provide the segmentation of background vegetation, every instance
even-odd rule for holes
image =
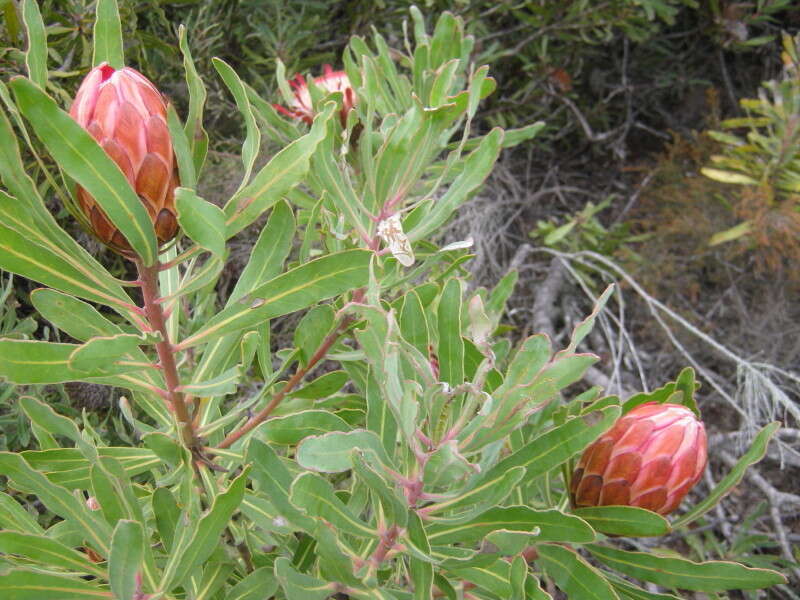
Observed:
[[[698,559],[734,558],[756,566],[776,565],[797,578],[800,501],[799,405],[800,321],[800,78],[794,37],[800,29],[800,9],[790,0],[731,2],[717,0],[435,1],[419,3],[432,22],[445,9],[459,15],[474,38],[473,62],[490,64],[499,89],[483,106],[472,125],[476,135],[499,125],[510,129],[541,120],[544,128],[536,138],[504,152],[495,174],[444,234],[443,242],[472,239],[475,257],[465,264],[473,287],[495,285],[511,268],[519,271],[519,283],[503,322],[514,340],[541,331],[562,343],[608,281],[622,281],[625,309],[603,315],[591,346],[605,359],[588,377],[613,393],[658,386],[688,362],[697,368],[703,387],[698,395],[716,452],[707,479],[694,493],[701,496],[760,426],[776,417],[784,421],[778,444],[742,487],[706,518],[683,550]],[[222,57],[264,97],[281,103],[275,72],[318,74],[325,62],[338,67],[349,37],[380,31],[392,47],[402,47],[408,1],[120,0],[128,62],[156,82],[185,115],[188,100],[175,28],[182,23],[191,31],[191,49],[199,72],[209,89],[205,126],[212,136],[203,198],[220,203],[232,194],[241,176],[242,119],[210,59]],[[91,33],[95,3],[88,0],[46,0],[40,3],[50,47],[50,93],[66,103],[91,65]],[[113,391],[88,384],[50,386],[40,391],[61,414],[87,417],[107,438],[128,441]],[[0,337],[58,339],[29,303],[31,283],[3,272],[0,276]],[[3,13],[0,48],[0,78],[25,72],[24,33],[16,0],[0,0]],[[33,446],[30,428],[14,402],[19,391],[0,382],[0,448],[19,449]],[[246,230],[231,242],[232,259],[216,290],[226,298],[256,239]],[[64,224],[96,254],[106,252],[65,220]],[[118,276],[128,275],[126,262],[106,253]],[[272,331],[279,348],[282,326],[290,336],[295,324],[289,319]],[[57,194],[48,194],[54,212],[67,216]],[[797,598],[788,586],[771,591],[776,597]]]

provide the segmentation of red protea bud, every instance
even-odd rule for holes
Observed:
[[[343,127],[346,122],[348,113],[356,103],[356,95],[345,72],[341,71],[333,71],[331,66],[327,64],[323,67],[324,74],[314,79],[313,83],[327,94],[335,92],[343,92],[343,107],[340,113],[340,117]],[[308,124],[312,124],[314,114],[311,97],[306,80],[302,75],[297,74],[294,79],[289,81],[290,85],[294,88],[294,96],[288,108],[278,105],[273,105],[279,112],[296,119],[302,120]]]
[[[700,479],[707,461],[707,444],[704,426],[691,410],[681,405],[651,402],[636,407],[616,422],[613,427],[585,450],[572,477],[571,488],[572,503],[576,507],[619,505],[637,506],[665,515],[676,509],[686,494]]]
[[[166,121],[167,108],[164,100],[154,85],[136,70],[126,67],[118,70],[103,62],[90,71],[80,86],[70,110],[70,115],[91,134],[120,168],[146,208],[153,223],[159,243],[167,242],[176,235],[178,226],[174,201],[174,189],[179,185],[173,149]],[[91,195],[78,185],[77,194],[79,207],[88,220],[93,232],[101,241],[122,254],[130,255],[133,251],[127,241],[107,217]]]

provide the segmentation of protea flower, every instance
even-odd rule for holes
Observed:
[[[349,112],[356,103],[356,95],[345,72],[341,71],[334,71],[330,65],[326,63],[323,67],[324,74],[314,79],[314,85],[321,89],[327,94],[335,92],[343,92],[343,107],[340,113],[341,123],[345,124]],[[294,96],[288,108],[275,104],[275,109],[288,116],[311,124],[315,115],[307,82],[301,74],[297,74],[294,79],[289,81],[294,90]]]
[[[132,68],[115,69],[105,62],[90,71],[80,86],[70,110],[70,115],[94,137],[125,175],[149,213],[159,242],[167,242],[175,236],[178,227],[174,200],[174,190],[178,185],[173,149],[166,121],[166,104],[156,87],[144,76]],[[90,194],[78,185],[77,194],[79,207],[88,220],[93,232],[101,241],[122,254],[130,255],[132,251],[127,241],[106,216]]]
[[[618,505],[637,506],[665,515],[676,509],[684,497],[700,478],[707,462],[707,443],[704,425],[691,410],[681,405],[651,402],[636,407],[616,422],[613,427],[585,450],[572,477],[571,488],[572,502],[575,507]]]

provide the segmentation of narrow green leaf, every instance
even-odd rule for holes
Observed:
[[[173,589],[182,584],[194,568],[198,566],[212,554],[218,544],[220,536],[243,500],[245,487],[247,483],[249,468],[245,468],[239,476],[231,482],[227,490],[216,496],[208,513],[200,519],[196,532],[187,548],[181,553],[170,556],[170,562],[176,561],[172,578],[167,581],[162,581],[160,588],[165,591]],[[169,563],[165,569],[165,574],[170,568]]]
[[[37,2],[33,0],[24,0],[22,7],[22,17],[25,24],[28,42],[28,48],[26,52],[26,64],[30,79],[43,90],[46,86],[48,76],[47,63],[47,34]]]
[[[242,272],[230,297],[228,305],[246,295],[281,273],[285,259],[291,250],[293,240],[295,233],[295,222],[291,207],[284,201],[279,201],[274,207],[265,227],[262,229],[252,250],[247,264]]]
[[[442,197],[437,199],[429,212],[408,234],[409,240],[413,242],[424,239],[437,230],[448,220],[453,213],[484,181],[491,171],[499,155],[503,138],[503,131],[496,127],[486,137],[482,144],[464,159],[464,168]]]
[[[240,188],[246,185],[249,181],[254,163],[260,148],[261,135],[250,105],[245,87],[236,72],[224,61],[216,57],[211,60],[215,68],[233,96],[240,112],[244,116],[246,132],[242,146],[242,160],[244,164],[245,170]]]
[[[468,522],[454,525],[431,524],[428,529],[428,539],[432,545],[441,545],[462,542],[477,542],[493,531],[503,530],[524,531],[530,532],[539,529],[538,540],[542,542],[560,542],[587,543],[595,540],[595,533],[586,522],[575,516],[565,514],[557,510],[536,510],[525,506],[495,507]]]
[[[350,510],[336,495],[333,488],[329,482],[318,475],[308,472],[303,472],[297,477],[292,484],[290,491],[290,501],[297,507],[304,511],[310,516],[323,519],[334,526],[340,532],[371,539],[377,537],[377,532],[369,527],[354,515]]]
[[[38,571],[15,570],[0,576],[0,593],[10,600],[43,600],[47,599],[72,600],[112,599],[114,595],[109,591],[103,590],[82,579],[45,573]]]
[[[335,319],[335,312],[331,305],[323,304],[313,308],[306,313],[295,329],[294,339],[295,345],[300,352],[301,364],[306,365],[323,341],[333,328]]]
[[[97,336],[109,336],[122,333],[121,329],[105,317],[91,305],[78,299],[71,295],[47,288],[39,288],[32,291],[30,296],[32,304],[40,314],[58,328],[77,340],[84,341]]]
[[[127,355],[134,353],[141,346],[155,341],[152,336],[122,333],[117,335],[96,337],[90,339],[85,343],[76,347],[69,355],[68,369],[94,376],[140,370],[144,367],[140,364],[126,365],[122,359]]]
[[[342,419],[329,411],[319,410],[307,410],[269,419],[255,430],[255,435],[262,436],[266,441],[282,445],[295,445],[308,436],[324,434],[335,431],[344,432],[350,431],[351,427]]]
[[[538,562],[543,565],[546,572],[553,578],[560,589],[566,593],[571,600],[618,600],[619,597],[603,575],[572,550],[563,546],[547,544],[539,544],[536,549],[539,554]]]
[[[569,419],[565,424],[555,428],[537,437],[514,453],[502,460],[485,473],[484,478],[489,479],[515,466],[524,465],[527,470],[527,480],[537,477],[558,466],[584,450],[594,440],[611,427],[620,415],[621,409],[615,406],[609,406],[601,411],[597,411],[584,416]]]
[[[224,600],[262,600],[265,598],[270,598],[275,592],[278,586],[278,582],[275,576],[273,567],[261,567],[246,576],[230,589]]]
[[[180,187],[175,190],[175,200],[178,213],[178,219],[181,229],[196,243],[216,256],[223,256],[225,249],[225,215],[219,207],[197,196],[193,190],[184,187]]]
[[[697,504],[688,512],[672,523],[674,529],[690,524],[710,510],[741,481],[748,467],[760,461],[766,453],[767,447],[772,436],[780,426],[780,422],[772,422],[761,429],[753,441],[750,447],[726,476]]]
[[[447,516],[443,519],[451,523],[464,522],[475,516],[476,508],[478,512],[482,512],[498,505],[510,494],[525,475],[525,467],[517,466],[502,472],[497,472],[494,477],[482,479],[479,484],[454,498],[428,506],[423,510],[429,515],[444,512],[457,511],[467,509],[463,515],[456,514],[453,518]]]
[[[208,145],[208,135],[203,127],[203,112],[207,94],[205,87],[196,69],[191,53],[187,37],[187,31],[184,25],[180,25],[178,34],[180,50],[183,56],[183,65],[186,76],[186,81],[189,93],[189,108],[185,126],[185,133],[190,145],[194,163],[194,170],[197,177],[199,177],[204,163]],[[183,185],[189,185],[185,181]]]
[[[44,530],[27,510],[18,502],[6,493],[0,492],[0,527],[29,534],[42,534]]]
[[[326,123],[332,116],[336,107],[335,102],[326,103],[324,110],[315,117],[313,125],[307,134],[290,144],[273,157],[253,178],[251,182],[235,194],[224,207],[227,217],[227,237],[231,237],[246,227],[277,202],[287,192],[298,184],[308,172],[311,156],[327,133]]]
[[[303,514],[289,502],[289,494],[292,478],[288,470],[271,447],[257,438],[251,438],[246,456],[246,462],[251,463],[253,468],[252,477],[259,485],[259,490],[268,496],[280,514],[285,520],[306,531],[310,532],[314,530],[315,524],[314,520]]]
[[[62,242],[63,231],[54,232],[42,218],[38,218],[38,199],[25,202],[0,191],[0,268],[74,295],[114,307],[118,311],[121,304],[131,302],[122,289],[103,268],[71,240]],[[71,250],[78,248],[78,256]],[[4,182],[9,185],[8,180],[4,178]]]
[[[295,570],[288,559],[281,557],[276,560],[274,565],[275,575],[284,591],[286,595],[287,600],[324,600],[334,593],[335,585],[331,583],[326,583],[316,578],[306,575]]]
[[[322,300],[336,296],[352,289],[364,286],[368,283],[368,268],[372,253],[364,250],[355,249],[328,255],[301,265],[282,274],[252,291],[251,296],[258,299],[248,306],[239,302],[224,309],[216,315],[202,328],[180,344],[181,350],[210,341],[226,333],[256,326],[268,319],[300,310]]]
[[[19,398],[19,405],[32,422],[52,434],[64,436],[76,444],[87,458],[95,457],[97,453],[95,448],[83,439],[77,426],[73,420],[58,414],[48,405],[33,397],[25,396]]]
[[[65,112],[56,105],[55,101],[29,80],[18,77],[11,81],[10,86],[16,97],[18,106],[50,153],[66,172],[90,193],[113,224],[117,227],[146,265],[153,265],[157,256],[157,246],[154,229],[146,210],[117,165],[87,132]]]
[[[179,172],[179,181],[184,188],[195,189],[197,184],[197,176],[190,143],[188,138],[173,105],[168,103],[167,108],[167,122]]]
[[[86,555],[71,548],[53,539],[40,535],[10,531],[0,531],[0,553],[20,555],[46,567],[57,567],[71,572],[91,574],[98,577],[105,578],[106,574],[104,569],[90,561]]]
[[[641,508],[630,506],[601,506],[575,509],[572,513],[588,522],[596,530],[606,534],[634,537],[660,536],[667,535],[671,530],[669,523],[665,518],[658,514]]]
[[[144,555],[144,547],[145,541],[143,528],[140,523],[128,520],[120,520],[115,527],[111,541],[111,551],[108,565],[110,586],[116,600],[134,600],[137,590],[137,577],[141,572]]]
[[[80,528],[93,547],[104,556],[108,556],[108,542],[111,536],[111,529],[95,515],[79,500],[62,487],[51,482],[41,473],[31,468],[21,455],[7,452],[0,452],[0,471],[11,480],[13,487],[31,494],[36,494],[41,502],[57,515],[65,519],[74,521]]]
[[[94,29],[94,42],[93,65],[97,66],[105,61],[116,70],[125,67],[121,26],[118,8],[116,0],[98,0],[96,7],[96,19]]]
[[[197,396],[210,397],[222,396],[234,393],[238,388],[239,383],[243,376],[242,367],[238,365],[225,371],[216,377],[206,381],[191,383],[178,388],[183,392]]]
[[[631,552],[594,544],[585,546],[595,558],[618,571],[634,578],[655,583],[671,589],[683,589],[712,592],[728,590],[743,590],[758,589],[774,585],[786,583],[786,578],[780,573],[767,569],[752,568],[736,563],[724,561],[712,561],[697,563],[681,558],[659,556],[653,553]]]
[[[162,487],[158,487],[154,492],[151,499],[153,512],[155,518],[159,536],[163,542],[167,551],[171,551],[173,547],[173,542],[177,525],[180,517],[180,509],[174,496],[168,488]]]
[[[440,298],[437,312],[438,338],[437,352],[440,368],[440,379],[454,387],[464,382],[464,343],[461,335],[462,289],[460,279],[449,279],[445,285]]]

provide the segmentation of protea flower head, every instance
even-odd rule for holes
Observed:
[[[343,92],[343,105],[340,115],[341,121],[344,126],[348,114],[356,102],[356,95],[345,72],[341,71],[333,71],[331,65],[327,64],[323,66],[323,75],[313,79],[314,84],[327,94],[335,92]],[[301,74],[297,74],[294,79],[289,81],[294,91],[294,96],[288,108],[278,105],[273,106],[280,112],[291,117],[311,124],[315,115],[307,82]]]
[[[174,189],[179,185],[173,149],[166,121],[167,109],[163,97],[149,80],[132,68],[115,69],[105,62],[91,70],[82,83],[71,106],[70,115],[91,134],[120,168],[146,208],[153,223],[159,243],[167,242],[175,236],[178,226],[174,201]],[[93,232],[102,242],[122,254],[130,255],[132,250],[126,239],[107,217],[91,195],[78,185],[77,194],[79,207],[88,220]]]
[[[675,510],[688,492],[700,479],[707,461],[707,443],[704,425],[689,408],[681,405],[650,402],[636,407],[618,420],[615,425],[585,450],[572,477],[571,488],[572,503],[576,508],[593,506],[624,505],[640,507],[665,515]]]

